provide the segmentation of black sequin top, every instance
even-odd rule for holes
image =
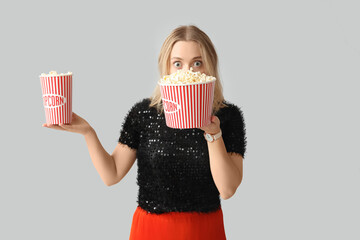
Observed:
[[[167,127],[164,113],[159,114],[155,107],[149,107],[150,98],[144,98],[132,106],[123,122],[118,142],[125,144],[131,148],[137,150],[137,182],[139,189],[137,202],[140,207],[152,213],[179,212],[195,211],[200,212],[211,212],[220,208],[220,196],[211,174],[207,142],[204,137],[204,131],[198,128],[188,129],[176,129]],[[227,151],[238,153],[244,156],[246,146],[245,127],[242,111],[235,105],[225,101],[229,107],[221,108],[215,115],[219,118],[222,135]]]

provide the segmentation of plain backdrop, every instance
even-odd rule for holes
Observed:
[[[359,102],[360,27],[359,2],[355,0],[244,1],[63,1],[2,1],[0,5],[1,115],[1,202],[0,207],[1,239],[128,239],[133,215],[137,203],[136,162],[122,181],[110,187],[104,184],[93,165],[83,136],[41,127],[45,120],[39,76],[43,72],[54,70],[61,72],[73,71],[73,111],[88,121],[96,131],[104,148],[111,154],[116,146],[125,115],[132,105],[141,98],[150,96],[158,81],[157,59],[162,43],[173,29],[181,25],[194,24],[207,33],[214,43],[219,57],[220,75],[226,99],[242,108],[245,118],[248,144],[244,164],[244,175],[242,183],[233,197],[222,202],[226,235],[229,240],[288,239],[360,239],[359,225],[360,221]]]

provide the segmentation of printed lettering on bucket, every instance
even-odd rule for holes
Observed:
[[[162,98],[164,99],[162,99],[163,103],[164,111],[167,113],[175,113],[181,109],[181,105],[180,105],[174,101]]]
[[[47,108],[54,108],[62,106],[66,103],[66,98],[63,96],[55,94],[45,94],[43,95],[44,107]]]

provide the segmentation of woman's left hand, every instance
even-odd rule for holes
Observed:
[[[203,126],[200,128],[198,128],[202,130],[206,132],[204,133],[208,133],[213,135],[219,132],[220,132],[221,128],[220,127],[220,121],[218,117],[214,115],[211,118],[211,123],[205,126]]]

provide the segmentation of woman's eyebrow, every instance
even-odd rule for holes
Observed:
[[[170,59],[177,59],[184,60],[182,58],[178,57],[173,57]],[[194,57],[192,60],[199,58],[201,58],[201,56],[196,56],[198,57]]]

